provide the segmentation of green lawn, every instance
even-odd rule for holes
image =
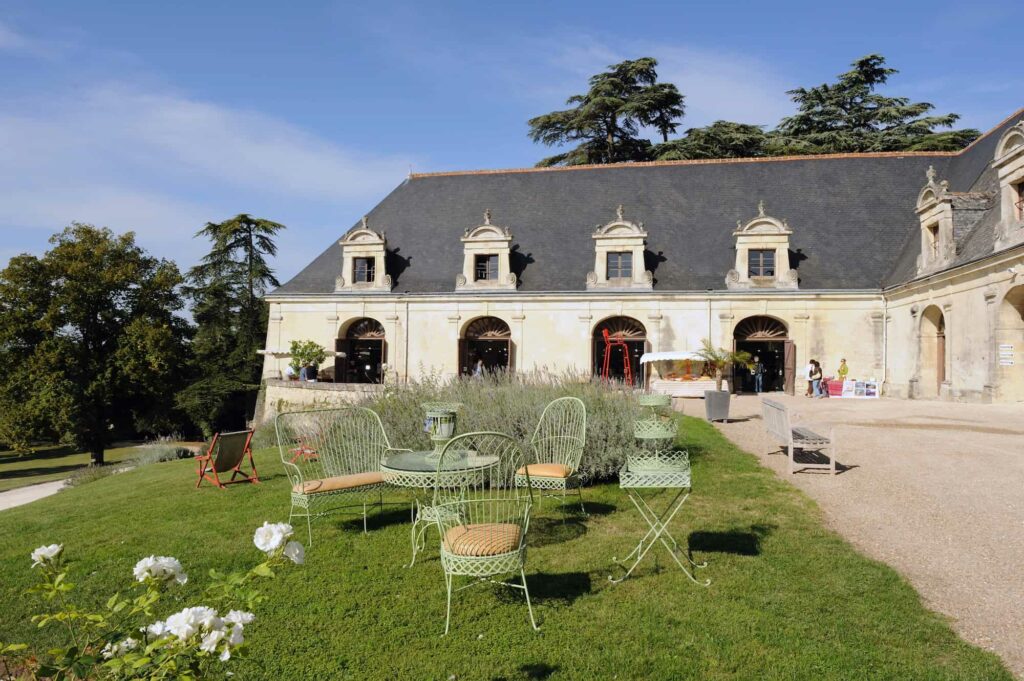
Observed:
[[[445,600],[435,534],[422,563],[405,570],[409,549],[408,507],[393,507],[373,522],[368,536],[357,531],[362,521],[338,516],[314,524],[315,542],[304,566],[289,569],[267,584],[268,601],[257,608],[257,620],[245,630],[252,654],[231,667],[239,679],[897,679],[1012,679],[997,657],[960,641],[942,618],[924,609],[913,589],[890,568],[862,557],[823,525],[817,506],[700,421],[686,418],[684,442],[693,455],[695,490],[674,531],[709,566],[700,572],[714,581],[708,589],[692,584],[664,557],[644,563],[633,577],[619,585],[608,583],[612,556],[626,554],[645,529],[623,492],[614,484],[584,490],[592,515],[585,520],[545,507],[531,524],[527,574],[542,631],[532,632],[520,593],[486,585],[455,596],[452,634],[442,638]],[[257,524],[287,518],[287,484],[273,450],[257,453],[264,484],[194,490],[193,465],[186,461],[155,464],[89,484],[0,515],[0,639],[50,642],[57,630],[36,631],[27,620],[41,605],[22,591],[32,583],[29,552],[42,543],[63,542],[78,595],[99,603],[129,582],[133,563],[149,553],[177,556],[192,577],[176,599],[162,603],[163,615],[196,602],[208,568],[245,569],[260,558],[250,539]]]
[[[89,453],[81,453],[68,446],[51,446],[38,448],[31,454],[20,456],[12,452],[0,451],[0,491],[66,478],[76,470],[89,465],[90,457]],[[117,463],[133,457],[139,452],[138,445],[116,447],[105,451],[105,459],[106,463]]]

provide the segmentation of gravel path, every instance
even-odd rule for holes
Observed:
[[[64,479],[55,481],[31,485],[0,492],[0,511],[20,506],[57,493],[66,484]]]
[[[835,424],[839,448],[837,462],[850,468],[835,477],[818,471],[788,475],[788,460],[764,433],[758,397],[733,396],[731,416],[741,420],[717,426],[728,437],[817,501],[831,526],[864,553],[895,568],[913,584],[928,607],[949,617],[955,630],[968,641],[999,654],[1016,675],[1024,679],[1024,405],[977,405],[926,401],[813,399],[772,395],[798,414],[800,423]],[[685,410],[692,415],[704,406],[697,401]]]

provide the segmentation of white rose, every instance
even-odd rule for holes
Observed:
[[[138,561],[133,570],[134,578],[141,583],[151,578],[160,581],[176,581],[179,585],[187,582],[187,576],[183,571],[180,562],[173,557],[159,556],[149,556]]]
[[[203,636],[200,646],[200,650],[210,653],[216,652],[217,647],[221,640],[225,637],[225,633],[223,629],[216,629],[218,630],[211,631]]]
[[[219,661],[225,662],[229,660],[231,656],[230,649],[229,647],[225,647],[221,653],[219,657]]]
[[[256,547],[260,550],[268,554],[273,552],[280,548],[293,533],[293,527],[286,523],[274,523],[264,522],[263,526],[259,528],[255,531],[253,540]]]
[[[230,636],[228,640],[229,645],[234,646],[240,645],[244,642],[243,631],[243,626],[236,624],[230,629]]]
[[[165,621],[158,621],[151,624],[142,630],[154,638],[159,638],[165,636],[168,632],[167,626]]]
[[[51,545],[39,547],[30,553],[33,561],[33,568],[53,561],[60,555],[63,550],[63,544],[51,544]]]
[[[139,641],[129,637],[115,644],[107,643],[102,650],[101,653],[104,659],[110,659],[124,655],[127,652],[137,647]]]
[[[254,619],[254,614],[247,612],[235,610],[231,610],[223,618],[226,623],[242,625],[251,623]]]
[[[301,565],[304,563],[304,549],[303,545],[295,541],[290,541],[284,548],[283,554],[290,559],[296,564]]]

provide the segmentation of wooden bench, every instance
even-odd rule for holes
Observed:
[[[780,444],[784,453],[788,448],[789,470],[791,474],[796,472],[795,449],[820,452],[824,449],[828,449],[828,463],[801,463],[798,469],[827,469],[836,475],[835,444],[834,429],[830,429],[828,438],[806,427],[792,425],[787,407],[779,402],[769,399],[762,399],[762,413],[766,431]]]

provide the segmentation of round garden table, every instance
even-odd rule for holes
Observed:
[[[415,495],[412,511],[412,527],[411,531],[412,559],[408,567],[414,565],[417,553],[423,550],[427,528],[437,520],[434,509],[429,503],[435,484],[448,488],[464,487],[479,480],[489,468],[498,465],[498,456],[481,455],[469,450],[455,450],[445,459],[443,469],[439,470],[440,457],[435,450],[394,453],[387,457],[381,465],[381,471],[386,482],[392,485],[412,489]]]

